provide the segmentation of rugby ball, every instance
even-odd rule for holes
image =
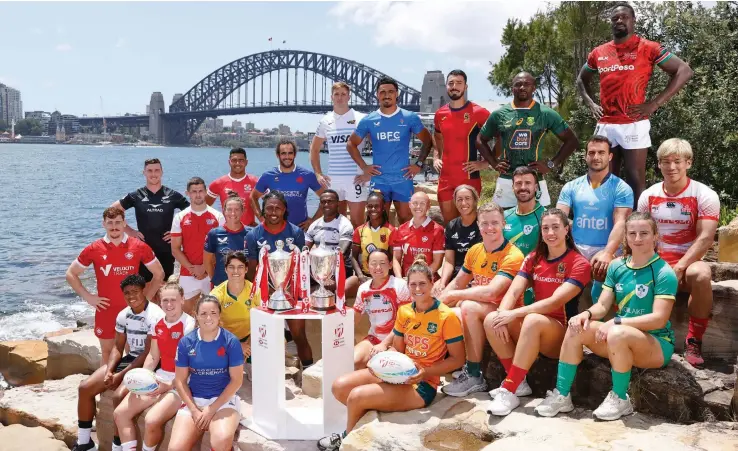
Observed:
[[[125,374],[123,382],[124,386],[132,393],[139,395],[149,394],[157,389],[159,385],[155,373],[150,370],[143,368],[134,368]]]
[[[400,384],[404,383],[412,376],[416,375],[418,372],[412,359],[405,354],[395,351],[385,351],[377,354],[370,359],[367,364],[372,373],[385,382],[393,384]]]

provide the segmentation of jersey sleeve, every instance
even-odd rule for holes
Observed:
[[[93,262],[93,256],[94,252],[93,243],[84,248],[77,258],[77,262],[84,267],[90,266]]]
[[[306,175],[306,179],[308,183],[309,188],[316,192],[320,190],[323,186],[318,182],[317,177],[315,173],[311,171],[308,171]]]
[[[443,228],[439,225],[436,224],[436,226],[434,229],[432,248],[433,254],[444,253],[445,251],[445,237]]]
[[[364,313],[365,303],[364,304],[363,294],[365,290],[364,284],[361,284],[357,290],[355,298],[355,302],[353,308],[356,314],[360,315]]]
[[[393,330],[394,335],[398,336],[403,337],[406,331],[406,323],[408,322],[405,317],[406,315],[404,308],[399,308],[398,312]]]
[[[454,232],[451,221],[446,226],[444,230],[445,240],[445,245],[446,249],[455,249],[455,241],[452,237]]]
[[[572,186],[572,182],[567,182],[562,189],[557,200],[557,204],[561,204],[566,206],[570,208],[572,207],[572,197],[573,191]]]
[[[188,341],[185,337],[178,342],[176,355],[175,359],[175,363],[176,367],[185,368],[189,368],[189,350],[187,346]]]
[[[467,274],[471,274],[475,259],[476,259],[477,249],[477,245],[471,247],[465,256],[463,264],[461,270],[467,273]]]
[[[218,198],[220,194],[222,188],[221,187],[221,183],[220,179],[215,179],[217,180],[212,181],[208,187],[207,192],[208,195],[213,198]]]
[[[574,260],[568,269],[568,273],[564,281],[572,284],[582,289],[591,281],[591,266],[588,260],[579,254],[577,258]]]
[[[227,349],[228,361],[229,367],[235,367],[244,364],[244,358],[242,349],[238,340],[234,335],[230,335],[227,344]]]
[[[393,250],[402,250],[402,245],[403,247],[404,241],[402,235],[399,230],[397,230],[391,233],[389,241],[390,248]]]
[[[120,199],[119,203],[120,203],[123,209],[126,210],[134,206],[135,202],[135,193],[131,192],[133,193],[128,193],[124,198]]]
[[[656,42],[649,42],[649,60],[654,64],[660,66],[672,58],[673,54],[661,44]]]
[[[352,241],[353,237],[354,230],[352,225],[350,221],[347,217],[342,217],[342,221],[340,221],[339,226],[339,232],[340,234],[339,241]]]
[[[411,113],[409,118],[410,126],[411,131],[416,135],[417,135],[422,132],[425,128],[419,116],[415,113]]]
[[[185,209],[190,206],[190,202],[180,193],[175,191],[176,200],[175,201],[175,205],[180,211]]]
[[[371,121],[367,119],[369,116],[367,115],[359,121],[358,125],[354,131],[354,133],[362,139],[366,137],[370,132],[369,126]]]
[[[194,318],[187,314],[183,314],[186,315],[184,323],[184,335],[186,335],[193,331],[195,329],[196,325]]]
[[[314,243],[315,241],[316,227],[318,221],[315,221],[309,226],[307,232],[305,232],[304,239],[306,243]]]
[[[115,324],[115,331],[118,333],[126,333],[126,309],[123,309],[117,314]]]
[[[440,118],[440,108],[434,115],[434,131],[438,133],[442,133],[442,125],[441,127],[442,122]]]
[[[255,229],[253,229],[247,233],[246,240],[246,246],[248,258],[249,261],[258,261],[259,257],[259,250],[257,246],[257,241],[254,232]]]
[[[324,120],[321,119],[321,121],[319,121],[318,126],[316,130],[316,135],[317,137],[322,139],[326,139],[326,128]]]
[[[477,125],[478,123],[481,126],[486,123],[490,115],[490,111],[483,107],[479,106],[477,106],[474,111]]]
[[[536,253],[532,252],[524,259],[518,272],[517,275],[524,277],[529,280],[532,280],[533,276],[534,268],[534,260]]]
[[[524,258],[522,252],[518,248],[513,245],[508,253],[503,259],[498,270],[497,275],[501,275],[513,280],[520,268]]]
[[[650,197],[648,190],[647,190],[643,192],[642,192],[638,200],[637,209],[638,212],[650,213],[649,197]]]
[[[352,230],[352,244],[360,246],[361,244],[360,227]]]
[[[583,68],[591,72],[598,72],[597,66],[597,62],[596,49],[590,52],[587,58],[587,60]]]
[[[632,208],[634,201],[634,194],[632,189],[627,183],[622,180],[620,180],[616,189],[615,197],[614,202],[614,208]]]
[[[140,261],[146,266],[153,264],[157,259],[151,247],[147,243],[140,242],[141,248],[142,249],[141,253],[141,257]]]
[[[608,267],[605,280],[603,283],[603,288],[612,291],[616,283],[617,283],[616,278],[616,273],[617,269],[620,265],[621,259],[617,259],[612,262]]]
[[[218,223],[219,228],[220,227],[224,226],[226,221],[224,215],[220,212],[216,210],[212,209],[214,210],[214,213]]]
[[[697,197],[698,207],[698,213],[697,220],[708,220],[719,221],[720,209],[720,204],[718,194],[705,186],[701,186]]]
[[[659,298],[675,300],[678,288],[678,280],[674,271],[665,261],[655,280],[654,295],[655,298]]]
[[[546,128],[550,130],[557,135],[559,135],[568,129],[569,129],[569,125],[558,112],[550,108],[546,108]]]
[[[496,136],[499,131],[497,124],[497,111],[491,113],[482,127],[480,131],[480,135],[487,140],[492,140]]]
[[[267,174],[262,174],[259,178],[254,188],[257,191],[261,193],[265,193],[269,188],[268,183],[268,179]]]
[[[204,245],[204,251],[209,253],[214,254],[216,253],[216,249],[215,238],[216,238],[215,231],[217,229],[210,229],[212,230],[208,231]]]
[[[454,313],[450,312],[445,318],[442,330],[443,340],[448,344],[463,341],[463,334],[462,327],[460,321]]]
[[[182,216],[180,211],[179,213],[178,213],[174,215],[170,231],[171,236],[181,236],[182,234],[181,224]]]

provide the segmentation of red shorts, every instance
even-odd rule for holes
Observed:
[[[473,179],[454,177],[444,177],[439,179],[437,194],[438,201],[440,202],[453,201],[453,195],[455,190],[459,185],[466,184],[471,186],[477,190],[477,194],[481,196],[482,185],[481,178]]]
[[[381,341],[381,340],[375,336],[371,335],[367,335],[362,341],[364,340],[368,341],[373,345],[377,345],[382,342]]]
[[[115,325],[118,313],[125,307],[117,308],[111,305],[107,309],[95,312],[95,327],[94,332],[96,337],[100,339],[114,339],[116,334]]]

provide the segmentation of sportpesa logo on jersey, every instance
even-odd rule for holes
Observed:
[[[618,65],[614,64],[614,65],[603,67],[599,67],[598,70],[599,73],[611,72],[620,71],[631,71],[635,70],[635,66],[631,64],[632,65]]]

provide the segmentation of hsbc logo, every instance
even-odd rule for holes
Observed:
[[[602,67],[598,68],[598,72],[601,73],[621,71],[634,71],[635,69],[634,65],[612,65],[610,66]]]

